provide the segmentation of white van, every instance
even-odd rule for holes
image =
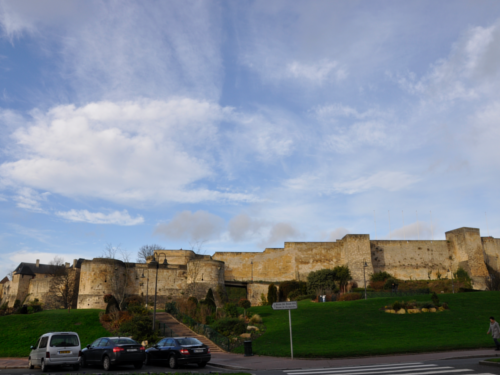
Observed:
[[[79,368],[79,358],[81,354],[81,345],[78,334],[74,332],[51,332],[43,335],[39,338],[36,345],[31,347],[31,352],[29,358],[29,368],[32,369],[36,366],[40,366],[43,372],[47,371],[49,367],[58,366],[72,366],[73,370],[77,371]]]

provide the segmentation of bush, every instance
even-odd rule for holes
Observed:
[[[176,302],[167,302],[165,306],[165,312],[166,312],[170,314],[175,314],[177,313],[177,309]]]
[[[260,315],[256,314],[255,314],[250,318],[249,322],[252,324],[260,324],[262,323],[262,319]]]
[[[247,332],[247,326],[243,321],[239,321],[239,323],[235,325],[233,329],[233,333],[236,335],[240,335]]]
[[[245,298],[243,298],[238,302],[238,306],[246,310],[247,308],[248,310],[251,306],[251,304],[249,300]]]
[[[139,342],[146,340],[151,341],[155,341],[156,337],[153,331],[152,326],[152,319],[148,316],[137,316],[132,317],[132,319],[124,323],[120,326],[119,331],[120,336],[131,336],[135,340]]]
[[[298,292],[299,294],[297,295],[302,295],[307,294],[307,283],[303,281],[300,281],[293,280],[289,281],[285,281],[280,283],[279,288],[279,300],[282,301],[286,301],[289,297],[290,293],[294,292]]]
[[[268,288],[267,303],[268,305],[272,305],[274,302],[278,302],[278,293],[277,288],[274,284],[270,284]]]
[[[365,289],[363,288],[352,288],[351,291],[352,292],[364,293],[365,291]],[[369,292],[374,292],[374,289],[370,288],[366,288],[366,291]]]
[[[334,290],[335,288],[336,272],[331,269],[325,269],[321,270],[315,271],[309,273],[307,280],[307,288],[309,293],[322,293],[326,291]]]
[[[14,309],[19,308],[21,305],[21,301],[17,299],[16,298],[14,305]]]
[[[437,307],[439,306],[439,299],[436,293],[434,291],[431,297],[431,299],[434,305]]]
[[[445,309],[449,309],[449,307],[447,303],[445,301],[441,306]]]
[[[211,326],[214,329],[225,336],[229,336],[234,330],[236,325],[243,323],[238,319],[236,318],[224,318],[214,322]],[[245,326],[245,330],[246,332],[246,328]]]
[[[394,302],[392,306],[393,310],[398,311],[402,309],[403,308],[403,304],[397,301],[395,302]]]
[[[188,303],[195,306],[198,306],[198,299],[196,297],[192,296],[188,298]]]
[[[294,301],[297,299],[295,298],[304,294],[299,290],[294,290],[288,294],[288,298],[290,301]]]
[[[130,314],[135,315],[149,315],[150,312],[149,311],[145,306],[141,305],[131,304],[133,305],[128,305],[127,310]]]
[[[107,294],[103,296],[103,299],[105,303],[109,303],[113,297],[111,294]]]
[[[264,306],[268,304],[267,299],[264,293],[261,293],[261,305]]]
[[[313,300],[317,298],[316,294],[306,294],[308,295],[303,295],[296,297],[296,299],[294,300],[298,301],[307,300],[305,299]]]
[[[143,299],[140,296],[134,295],[125,299],[126,304],[129,306],[142,306],[144,303]]]
[[[467,271],[461,267],[458,268],[458,269],[453,275],[457,280],[465,285],[465,289],[466,288],[472,289],[472,280],[469,275]]]
[[[480,292],[480,290],[478,290],[470,288],[460,287],[459,289],[459,293],[468,292]]]
[[[383,289],[387,290],[391,290],[392,288],[392,284],[398,285],[398,280],[394,278],[389,278],[391,279],[387,279],[384,285]]]
[[[8,303],[6,302],[2,304],[0,308],[0,311],[6,311],[8,308]]]
[[[238,311],[238,309],[236,305],[232,303],[226,303],[224,307],[224,311],[225,311],[228,317],[233,318],[237,318],[239,314]]]
[[[352,301],[361,299],[362,297],[360,293],[347,293],[342,295],[336,300],[341,301]]]
[[[106,308],[106,314],[108,314],[115,311],[120,311],[119,305],[117,301],[114,296],[111,296],[111,297],[106,300],[108,300]]]
[[[206,304],[211,307],[214,311],[216,310],[216,306],[215,299],[213,292],[211,288],[209,288],[206,295],[204,302]]]
[[[373,282],[384,282],[389,279],[394,279],[394,277],[390,274],[384,271],[379,271],[381,272],[376,272],[371,275],[370,277],[370,281]]]

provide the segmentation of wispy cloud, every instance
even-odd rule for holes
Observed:
[[[90,212],[87,210],[76,210],[74,209],[66,212],[56,212],[56,215],[73,222],[84,222],[94,224],[110,224],[126,226],[131,226],[144,223],[144,218],[140,215],[133,217],[126,210],[120,211],[115,211],[108,213],[94,212]]]

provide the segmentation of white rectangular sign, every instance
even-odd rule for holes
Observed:
[[[276,302],[272,304],[273,311],[274,310],[287,310],[296,309],[298,308],[297,301],[291,301],[289,302]]]

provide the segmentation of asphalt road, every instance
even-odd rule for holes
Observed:
[[[500,367],[494,367],[479,365],[480,358],[470,358],[468,359],[457,359],[422,362],[401,363],[393,364],[369,366],[357,366],[341,367],[292,370],[242,371],[218,368],[207,365],[205,369],[200,369],[195,365],[186,365],[174,370],[171,369],[167,366],[145,366],[140,370],[133,369],[133,366],[124,366],[115,368],[109,373],[116,374],[134,374],[171,373],[175,372],[182,373],[198,373],[202,374],[219,373],[249,372],[256,375],[500,375]],[[97,366],[83,369],[77,372],[73,371],[69,368],[57,369],[52,369],[46,374],[105,374],[106,372],[101,368]],[[29,375],[33,374],[42,375],[41,369],[6,369],[0,371],[0,375]]]

